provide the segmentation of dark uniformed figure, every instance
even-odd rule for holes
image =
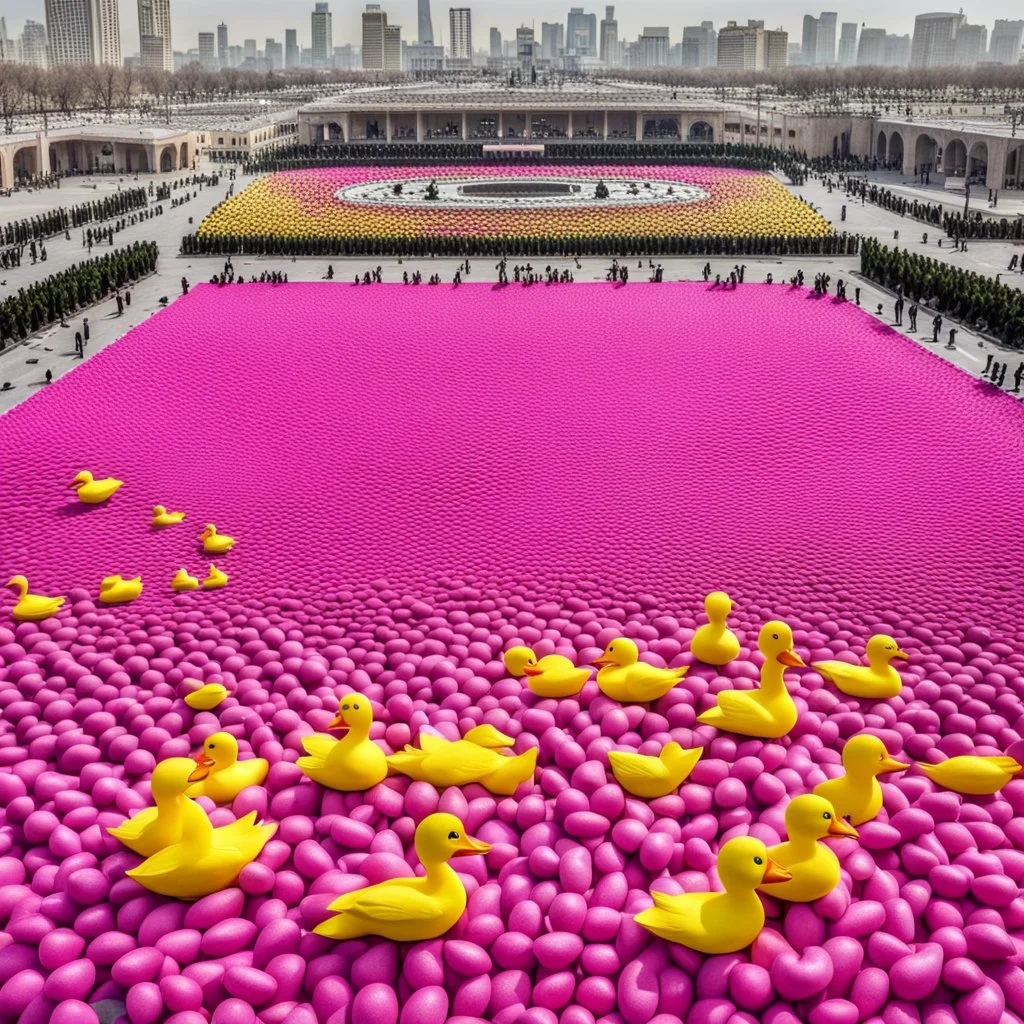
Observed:
[[[941,316],[936,316],[933,320],[933,341],[937,343],[939,339],[939,334],[941,330],[943,321]]]
[[[1021,389],[1021,383],[1024,378],[1024,362],[1020,362],[1017,367],[1014,374],[1014,387],[1012,390],[1013,393],[1020,393]]]
[[[910,324],[910,332],[916,332],[917,328],[917,322],[918,308],[916,304],[911,304],[911,305],[908,311],[908,315]]]

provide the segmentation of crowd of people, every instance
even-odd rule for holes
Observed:
[[[119,290],[154,271],[159,256],[156,242],[136,242],[131,246],[73,265],[65,271],[35,282],[0,302],[0,350],[11,340],[20,340],[48,325],[60,322],[76,311],[112,295],[117,298],[119,313],[124,311]]]
[[[147,191],[143,187],[116,191],[102,198],[79,204],[69,208],[61,207],[17,221],[9,222],[0,229],[0,244],[11,245],[28,243],[31,239],[41,239],[67,232],[71,228],[104,221],[146,207],[148,203]]]

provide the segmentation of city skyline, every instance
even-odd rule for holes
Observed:
[[[232,36],[283,39],[286,29],[297,29],[300,47],[310,47],[310,20],[314,2],[291,3],[283,14],[281,3],[262,0],[221,0],[213,14],[209,5],[192,0],[172,0],[172,47],[179,52],[196,49],[199,32],[216,32],[218,23],[238,24]],[[713,20],[717,29],[730,21],[763,20],[767,26],[787,30],[791,42],[801,40],[804,15],[822,13],[804,1],[788,0],[766,12],[763,4],[742,2],[711,8],[679,7],[656,0],[641,0],[617,10],[619,40],[636,40],[649,25],[667,25],[674,40],[682,37],[683,27]],[[532,27],[539,41],[542,22],[567,22],[570,8],[580,3],[543,1],[526,8],[509,0],[487,0],[487,4],[469,5],[479,29],[473,48],[486,50],[489,27],[497,27],[505,39],[514,38],[517,26]],[[856,22],[858,27],[881,28],[894,35],[913,34],[916,15],[934,11],[959,11],[959,5],[899,6],[869,0],[858,5],[833,5],[840,22]],[[333,45],[360,45],[363,4],[344,4],[332,3]],[[403,40],[411,42],[418,40],[419,0],[393,0],[381,4],[390,24],[400,26]],[[4,13],[11,36],[18,34],[26,20],[45,22],[45,0],[8,0]],[[137,52],[140,38],[137,7],[135,0],[120,0],[120,36],[124,56]],[[991,27],[996,19],[1020,17],[1005,2],[983,0],[964,9],[966,22]],[[450,46],[448,9],[457,4],[432,2],[434,44]],[[604,3],[583,3],[583,11],[602,19]]]

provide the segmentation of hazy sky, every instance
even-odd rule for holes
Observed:
[[[256,38],[261,49],[267,36],[283,42],[285,28],[298,28],[300,45],[310,46],[310,14],[314,3],[298,0],[171,0],[174,49],[196,48],[198,31],[214,31],[221,19],[228,24],[230,45],[241,44],[243,38]],[[679,39],[683,25],[711,18],[717,26],[731,19],[743,23],[749,18],[763,18],[769,27],[780,24],[790,32],[791,41],[799,41],[803,14],[820,12],[798,0],[777,0],[769,4],[739,0],[702,5],[668,3],[663,0],[634,0],[616,5],[620,38],[635,39],[645,25],[668,25],[674,42]],[[604,5],[585,0],[536,0],[530,4],[517,0],[488,0],[476,3],[458,0],[458,5],[472,7],[474,48],[487,48],[489,27],[496,25],[507,39],[518,24],[534,22],[538,31],[542,21],[565,21],[569,7],[579,5],[603,18]],[[841,21],[855,21],[901,33],[912,33],[914,15],[929,10],[957,10],[960,2],[930,7],[870,0],[846,1],[834,7]],[[334,45],[360,42],[360,0],[331,0]],[[1022,17],[1022,9],[1017,0],[985,0],[964,7],[969,21],[990,26],[996,18]],[[45,22],[43,0],[8,0],[2,9],[11,35],[19,33],[26,17]],[[416,38],[416,0],[378,0],[387,12],[390,22],[403,26],[403,38],[410,41]],[[123,53],[130,54],[139,50],[136,0],[120,0]],[[448,10],[453,0],[431,0],[435,41],[448,39]]]

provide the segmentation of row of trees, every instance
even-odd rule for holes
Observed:
[[[5,245],[24,244],[33,239],[41,239],[61,233],[70,228],[101,221],[143,208],[148,204],[147,190],[140,187],[120,191],[96,200],[76,205],[70,208],[60,207],[17,221],[9,222],[0,228],[0,242]]]
[[[158,247],[155,242],[136,242],[132,246],[74,265],[62,272],[35,282],[0,302],[0,350],[9,339],[18,340],[108,296],[117,288],[121,288],[156,270]]]
[[[447,257],[510,256],[546,257],[655,255],[660,256],[721,255],[809,255],[851,256],[857,254],[860,240],[858,235],[845,233],[821,237],[689,235],[674,236],[612,235],[598,237],[560,236],[542,237],[461,237],[407,238],[353,237],[288,238],[277,236],[217,236],[189,234],[183,238],[180,251],[184,255],[225,255],[342,257],[349,256],[443,256]]]
[[[861,246],[861,270],[866,277],[893,291],[902,290],[905,295],[983,332],[989,333],[1015,349],[1024,349],[1024,292],[990,278],[904,250],[889,248],[874,240],[864,239]]]

